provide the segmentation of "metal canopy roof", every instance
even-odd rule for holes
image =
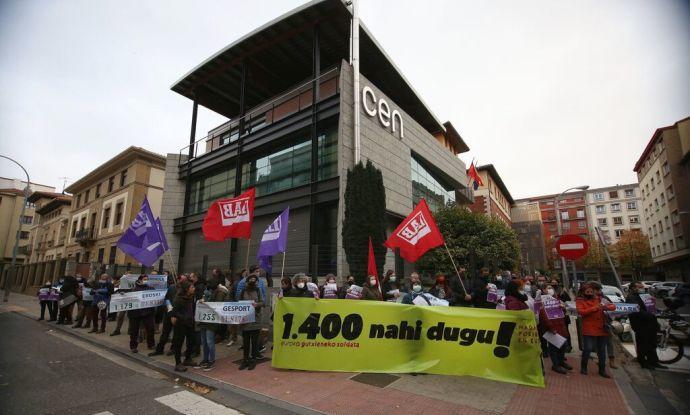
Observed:
[[[204,61],[171,86],[172,90],[190,99],[197,99],[199,104],[229,118],[235,118],[240,112],[239,100],[242,71],[242,63],[246,62],[246,111],[289,89],[312,76],[313,26],[319,24],[321,70],[340,65],[343,59],[349,61],[351,13],[341,0],[315,0],[297,8],[273,20],[231,44]],[[398,105],[431,133],[445,131],[444,127],[433,114],[395,66],[363,24],[360,31],[360,71]]]

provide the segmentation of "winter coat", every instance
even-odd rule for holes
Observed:
[[[77,280],[71,276],[66,276],[60,291],[60,299],[63,299],[71,295],[77,296],[77,291],[79,287]]]
[[[261,329],[261,314],[262,308],[264,304],[263,298],[260,290],[255,289],[251,289],[248,287],[241,292],[238,300],[243,301],[252,301],[256,303],[255,310],[255,322],[251,323],[246,323],[241,325],[241,329],[244,331],[259,330]]]
[[[472,295],[472,299],[471,301],[475,308],[494,309],[496,308],[497,304],[492,302],[488,302],[487,298],[489,291],[486,283],[485,283],[475,285]]]
[[[415,299],[419,296],[423,296],[421,297],[425,299],[427,304],[431,306],[429,299],[423,294],[427,294],[425,292],[421,291],[419,293],[412,291],[408,293],[406,293],[403,297],[402,302],[403,304],[414,305],[414,299]]]
[[[647,311],[644,302],[638,293],[630,293],[626,299],[626,302],[632,304],[637,304],[639,308],[639,312],[629,314],[629,319],[631,327],[635,332],[646,331],[656,331],[658,327],[658,323],[655,315]]]
[[[98,282],[95,286],[93,293],[93,302],[96,306],[100,301],[104,301],[108,305],[114,290],[113,284],[110,282],[101,283],[103,282]]]
[[[134,310],[127,311],[127,316],[129,319],[136,318],[142,318],[146,317],[153,316],[155,312],[155,307],[148,307],[150,308],[145,308]],[[151,290],[153,290],[153,287],[146,285],[136,285],[132,290],[132,292]]]
[[[222,285],[218,285],[215,290],[212,291],[208,288],[205,293],[203,298],[204,302],[225,302],[229,301],[230,294],[227,288]],[[209,323],[197,323],[200,329],[210,330],[215,332],[220,326],[219,324]]]
[[[525,310],[529,308],[526,302],[518,298],[511,295],[506,295],[504,301],[506,310]]]
[[[544,308],[542,307],[539,312],[539,319],[540,333],[544,333],[548,331],[559,334],[564,337],[568,338],[570,337],[568,329],[564,318],[549,319]]]
[[[362,300],[379,301],[383,301],[383,298],[381,293],[378,288],[379,287],[373,286],[375,287],[370,287],[369,284],[364,284],[362,292]]]
[[[291,288],[288,292],[283,295],[286,297],[311,298],[314,298],[314,294],[305,286],[303,289],[301,289],[295,286]]]
[[[245,290],[246,284],[246,277],[240,280],[236,285],[235,290],[235,296],[238,300],[243,290]],[[261,292],[262,297],[266,299],[267,290],[266,285],[265,278],[258,278],[258,285]],[[309,295],[312,297],[314,295]]]
[[[400,295],[404,294],[403,290],[398,282],[392,282],[389,280],[382,282],[383,299],[387,301],[395,301],[396,299],[394,295],[387,293],[395,290],[400,290]]]
[[[440,299],[446,300],[450,302],[453,298],[453,294],[449,284],[441,285],[436,284],[429,290],[429,294],[430,294]]]
[[[577,297],[576,301],[577,311],[582,320],[582,335],[587,336],[597,336],[595,337],[609,336],[610,334],[609,330],[605,327],[607,320],[607,318],[603,310],[599,307],[601,303],[601,299],[595,296],[594,298]],[[611,310],[615,309],[615,305],[609,303],[609,309]]]
[[[175,317],[177,320],[176,324],[183,327],[192,328],[194,325],[194,298],[187,298],[181,294],[177,294],[173,301],[173,309],[171,313],[171,317]]]

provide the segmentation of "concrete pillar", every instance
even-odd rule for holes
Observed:
[[[179,263],[181,236],[173,233],[174,219],[184,216],[184,209],[186,185],[185,181],[179,179],[179,166],[180,162],[184,162],[189,158],[184,154],[180,160],[180,154],[167,153],[164,183],[165,190],[163,194],[160,219],[164,231],[170,248],[169,252],[175,267],[177,269]],[[170,258],[167,254],[163,257],[165,261],[165,268],[170,269]],[[185,270],[176,270],[182,272]]]

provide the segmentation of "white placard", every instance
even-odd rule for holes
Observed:
[[[144,291],[139,291],[123,293],[122,294],[118,293],[111,296],[109,308],[109,312],[127,311],[146,308],[156,307],[162,305],[164,302],[167,290],[142,290]]]
[[[252,301],[241,301],[237,302],[197,302],[195,317],[196,322],[204,323],[225,324],[242,324],[255,322],[255,309]]]

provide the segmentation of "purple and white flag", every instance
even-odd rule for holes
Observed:
[[[257,255],[257,258],[260,264],[271,266],[268,258],[278,253],[285,252],[287,247],[287,239],[289,215],[289,206],[268,226],[263,234]],[[271,271],[271,269],[266,269],[267,273]]]
[[[147,199],[145,198],[142,204],[139,212],[129,227],[118,241],[117,245],[122,251],[131,256],[145,266],[151,266],[165,251],[165,247],[155,219]]]
[[[165,251],[169,250],[169,246],[159,217],[155,219],[157,229],[159,233],[161,242]]]

